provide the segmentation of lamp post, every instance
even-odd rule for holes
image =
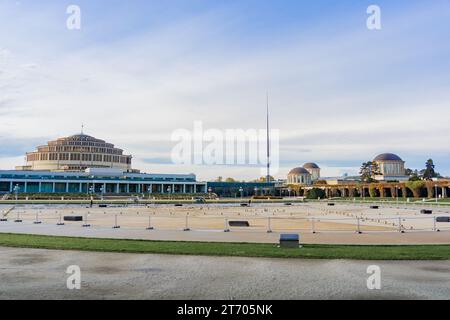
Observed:
[[[93,185],[89,187],[88,192],[90,196],[90,207],[94,206],[93,205],[93,196],[95,193],[95,189],[94,185]]]
[[[437,204],[438,202],[438,186],[439,185],[435,184],[435,200]]]
[[[20,190],[20,188],[18,184],[15,185],[13,190],[15,194],[15,199],[17,203],[18,200],[18,194]]]
[[[94,186],[90,186],[89,189],[89,193],[91,196],[95,193],[95,189]]]
[[[13,191],[14,191],[15,195],[15,199],[17,202],[18,198],[18,194],[20,190],[20,188],[18,184],[17,183],[14,187]]]
[[[104,197],[105,189],[103,185],[100,189],[101,195],[101,201],[103,201]]]
[[[396,192],[396,199],[397,207],[399,204],[399,195],[398,197],[399,188],[397,184],[395,188]]]

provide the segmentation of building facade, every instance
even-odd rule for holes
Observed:
[[[205,193],[207,189],[206,182],[197,182],[194,174],[183,175],[173,174],[160,174],[128,173],[117,170],[114,171],[110,170],[92,169],[85,172],[51,172],[6,170],[0,171],[0,193],[71,193],[134,194],[173,194],[184,193],[188,194]]]
[[[374,175],[374,179],[381,181],[406,181],[410,178],[405,174],[405,163],[398,155],[391,153],[385,153],[381,154],[374,158],[373,162],[375,162],[378,166],[380,171],[380,175]]]
[[[298,167],[293,169],[288,173],[287,182],[287,184],[308,185],[312,185],[312,176],[308,170],[302,167]]]
[[[276,182],[268,182],[270,183],[262,182],[207,182],[208,193],[209,192],[216,194],[220,197],[238,197],[261,196],[266,195],[275,194],[275,188],[278,183]]]
[[[197,182],[195,174],[153,174],[141,173],[131,167],[132,156],[123,154],[123,150],[116,147],[112,144],[82,133],[50,141],[46,145],[37,147],[37,151],[26,153],[26,165],[17,167],[16,170],[0,170],[0,193],[91,193],[114,194],[150,194],[183,193],[187,194],[206,193],[207,189],[206,182]]]
[[[132,159],[132,155],[124,155],[122,149],[117,148],[112,144],[85,134],[78,134],[48,142],[47,145],[38,146],[36,151],[26,153],[26,165],[16,167],[16,170],[33,171],[68,171],[77,172],[86,170],[88,168],[110,168],[119,169],[128,172],[132,171],[131,163]]]
[[[311,179],[312,181],[316,181],[320,179],[320,172],[321,170],[319,166],[315,163],[306,163],[302,166],[311,174]]]

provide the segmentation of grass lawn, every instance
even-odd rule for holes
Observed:
[[[55,249],[62,250],[74,250],[108,252],[137,253],[171,254],[188,255],[227,256],[282,258],[327,259],[388,260],[450,260],[450,245],[417,245],[405,246],[369,245],[365,246],[359,245],[306,245],[298,249],[282,249],[273,244],[223,243],[197,242],[182,242],[112,239],[83,238],[0,233],[0,246],[11,247]]]

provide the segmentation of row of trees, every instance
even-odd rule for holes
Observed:
[[[420,171],[416,169],[414,170],[407,168],[404,173],[408,176],[410,181],[428,180],[432,180],[434,178],[438,178],[442,176],[439,173],[435,171],[435,167],[434,163],[432,159],[428,159],[425,164],[425,168]],[[369,162],[365,162],[361,165],[360,172],[360,177],[362,182],[370,183],[375,181],[374,177],[381,174],[380,168],[377,163],[372,161],[367,161]]]

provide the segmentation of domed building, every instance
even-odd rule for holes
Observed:
[[[381,181],[390,181],[388,180],[397,181],[404,181],[409,179],[405,174],[405,163],[398,155],[391,153],[384,153],[375,157],[373,160],[378,166],[380,171],[380,175],[375,175],[374,179]]]
[[[48,145],[38,146],[36,151],[26,153],[26,165],[15,168],[18,170],[47,171],[65,171],[74,172],[83,171],[89,168],[109,168],[122,170],[122,172],[132,172],[131,164],[132,156],[123,154],[123,150],[116,147],[112,144],[82,133],[66,137],[60,138],[56,140],[47,142]]]
[[[302,166],[311,174],[311,177],[312,181],[316,181],[319,180],[320,176],[320,172],[321,170],[319,166],[315,163],[306,163]]]
[[[302,167],[298,167],[293,169],[288,173],[287,182],[289,184],[312,185],[312,177],[310,172],[306,169]]]

